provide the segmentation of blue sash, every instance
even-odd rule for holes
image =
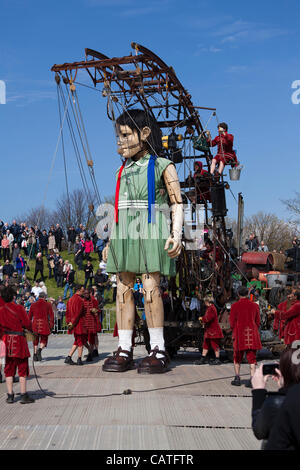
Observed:
[[[151,155],[148,164],[147,172],[148,186],[148,223],[154,222],[155,224],[155,205],[154,207],[155,201],[155,162],[157,158],[157,156],[155,156]]]

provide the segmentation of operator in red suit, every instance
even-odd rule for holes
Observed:
[[[250,365],[250,372],[251,378],[254,375],[256,362],[256,351],[262,348],[259,331],[260,321],[260,315],[259,306],[248,298],[248,289],[245,287],[240,287],[239,291],[238,291],[240,299],[231,306],[230,317],[230,325],[232,332],[234,355],[234,361],[235,379],[230,383],[233,385],[240,386],[240,365],[242,362],[244,354],[246,353],[248,362]],[[247,387],[251,387],[251,379],[246,384]]]
[[[34,348],[34,355],[33,357],[34,361],[42,361],[42,350],[47,346],[48,342],[48,338],[54,326],[54,315],[52,307],[50,303],[45,300],[45,293],[41,292],[37,301],[32,304],[29,311],[29,318],[32,322],[33,330],[36,336],[33,342]],[[39,343],[40,343],[40,347],[38,348]]]
[[[294,295],[291,290],[287,296],[287,298],[284,302],[280,303],[277,307],[277,309],[273,309],[272,312],[274,313],[274,317],[273,328],[274,332],[279,334],[278,335],[279,339],[283,339],[284,337],[285,322],[284,315],[290,308],[294,303],[295,302]]]
[[[295,341],[300,341],[300,291],[296,291],[294,294],[294,304],[287,311],[282,314],[282,316],[285,321],[284,337],[284,341],[287,346],[291,344]]]
[[[35,400],[30,397],[26,391],[26,379],[29,375],[29,367],[28,360],[30,354],[25,335],[24,329],[32,331],[32,325],[23,306],[15,304],[13,301],[15,293],[11,287],[5,287],[1,293],[2,299],[5,303],[0,308],[0,336],[5,345],[6,351],[6,361],[4,370],[8,395],[6,403],[14,403],[13,383],[13,379],[18,368],[18,374],[20,379],[21,399],[21,404],[33,403]]]
[[[211,197],[209,180],[205,178],[209,176],[209,172],[203,169],[203,165],[201,161],[196,161],[194,164],[194,179],[197,198],[196,197],[196,202],[199,203],[205,203],[206,201],[211,202]],[[197,178],[201,178],[198,181]]]
[[[2,383],[2,360],[5,360],[5,353],[4,349],[5,349],[2,341],[1,328],[0,326],[0,383]],[[5,303],[3,299],[2,300],[1,293],[2,289],[1,288],[0,295],[0,309]]]
[[[218,124],[218,129],[219,135],[212,140],[211,135],[209,131],[207,131],[207,136],[208,142],[211,147],[218,146],[217,152],[216,156],[212,160],[210,173],[214,174],[217,163],[218,165],[218,173],[222,174],[223,171],[226,164],[230,164],[236,166],[238,165],[238,163],[235,151],[233,149],[233,144],[234,136],[228,133],[228,126],[225,122]]]
[[[224,336],[218,321],[217,311],[214,305],[212,297],[205,297],[204,301],[207,308],[204,317],[199,317],[199,321],[203,324],[205,329],[204,336],[202,355],[201,360],[194,362],[197,364],[204,364],[208,363],[207,358],[207,354],[210,348],[214,349],[215,355],[215,360],[210,362],[210,364],[215,365],[221,364],[220,357],[220,347],[219,345],[220,341]]]
[[[92,362],[93,352],[95,348],[96,341],[97,331],[98,326],[97,321],[98,308],[95,308],[95,302],[94,302],[89,289],[85,289],[84,294],[84,298],[85,322],[87,330],[88,336],[89,352],[86,361],[88,362]]]
[[[93,301],[93,307],[95,310],[96,333],[95,338],[95,342],[94,349],[92,353],[93,358],[94,357],[98,357],[99,355],[98,349],[99,343],[98,337],[97,333],[100,333],[102,331],[102,327],[100,319],[101,310],[99,306],[99,303],[97,299],[93,294],[92,288],[91,290],[90,288],[92,303]]]
[[[73,353],[78,349],[78,354],[77,365],[83,365],[82,359],[83,347],[86,346],[89,350],[88,343],[88,334],[85,319],[85,313],[83,296],[84,294],[84,287],[78,284],[75,288],[75,294],[71,297],[67,303],[66,314],[66,320],[68,328],[68,334],[74,334],[75,341],[65,361],[66,364],[73,365],[77,364],[72,360]]]

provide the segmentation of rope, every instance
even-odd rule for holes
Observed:
[[[70,207],[70,200],[68,182],[67,172],[66,161],[65,150],[63,134],[62,135],[62,141],[63,157],[64,165],[65,179],[67,195],[68,203],[68,222],[69,226],[71,222],[70,212],[71,214]],[[59,112],[60,124],[61,126],[62,121],[61,114],[61,110],[59,93],[59,89],[57,87],[57,95]]]
[[[37,226],[39,226],[40,219],[41,217],[42,211],[44,208],[47,194],[53,171],[58,151],[59,145],[62,135],[63,127],[66,116],[70,98],[71,91],[70,89],[68,96],[68,98],[65,104],[64,114],[63,117],[62,121],[60,125],[59,133],[56,145],[52,159],[52,161],[49,173],[47,182],[45,188],[44,195],[43,199],[37,222]],[[33,246],[31,246],[31,248],[29,252],[29,254],[27,254],[27,265],[31,255]]]

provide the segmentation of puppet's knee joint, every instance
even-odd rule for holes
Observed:
[[[125,296],[127,299],[132,296],[132,290],[131,286],[125,284],[122,282],[120,280],[117,286],[117,293],[118,299],[120,303],[125,303]]]
[[[144,278],[143,281],[143,286],[144,298],[146,303],[152,303],[155,296],[160,296],[159,281],[150,275],[148,278]]]

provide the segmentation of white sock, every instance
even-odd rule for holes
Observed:
[[[118,330],[119,339],[119,343],[118,346],[121,347],[122,350],[130,351],[132,346],[132,340],[133,330]],[[120,353],[120,355],[126,357],[126,354]]]
[[[157,345],[160,351],[165,351],[165,345],[163,333],[163,327],[159,327],[157,328],[149,328],[148,331],[149,329],[150,340],[151,350],[154,350]],[[157,354],[157,358],[163,358],[164,356],[160,354]]]

